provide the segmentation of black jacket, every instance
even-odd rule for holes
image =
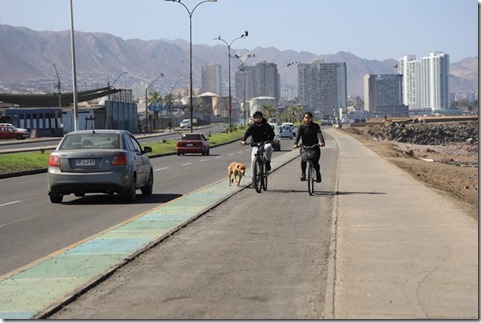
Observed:
[[[242,138],[242,141],[246,141],[246,140],[250,135],[252,138],[252,142],[259,143],[257,142],[271,141],[274,139],[275,135],[274,131],[270,124],[269,124],[265,118],[263,118],[262,121],[261,125],[256,125],[256,123],[251,124],[246,131]]]
[[[325,143],[319,124],[312,122],[308,125],[302,123],[298,128],[297,133],[294,144],[297,145],[301,137],[303,145],[310,146],[314,145],[318,143]]]

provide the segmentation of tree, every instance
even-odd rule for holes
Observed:
[[[270,104],[264,104],[262,108],[262,111],[264,118],[268,119],[276,116],[276,112],[277,112],[275,108]]]

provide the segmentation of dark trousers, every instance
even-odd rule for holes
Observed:
[[[319,163],[320,157],[320,148],[318,145],[317,147],[313,147],[316,152],[315,156],[312,160],[312,163],[316,172],[319,173],[320,171],[320,167]],[[301,163],[301,168],[302,174],[305,174],[307,165],[307,161],[304,161],[302,158]],[[300,148],[300,155],[301,153],[301,149],[303,148]]]

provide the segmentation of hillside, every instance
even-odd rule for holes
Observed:
[[[79,86],[90,87],[103,86],[112,81],[121,73],[125,71],[129,72],[118,81],[116,85],[132,86],[132,84],[153,80],[162,72],[165,76],[159,86],[164,91],[169,91],[177,80],[182,79],[181,86],[187,86],[189,71],[189,43],[183,40],[169,40],[163,39],[146,41],[137,39],[126,40],[106,33],[92,33],[76,32],[75,39],[76,45],[77,78]],[[62,86],[65,91],[71,89],[71,78],[70,31],[61,32],[35,31],[27,28],[0,25],[0,41],[2,45],[0,55],[0,91],[20,89],[43,86],[40,90],[54,92],[54,86],[57,82],[56,75],[52,63],[56,64]],[[363,97],[363,75],[368,74],[387,74],[395,72],[396,59],[389,59],[382,61],[364,59],[347,52],[341,52],[334,54],[318,55],[307,52],[298,52],[289,50],[281,51],[275,48],[263,48],[259,47],[251,49],[232,49],[232,54],[242,55],[248,53],[256,54],[245,64],[252,65],[262,61],[277,63],[282,89],[297,90],[297,70],[295,65],[287,66],[291,62],[310,63],[320,57],[327,62],[347,62],[348,95]],[[227,84],[228,59],[226,46],[213,43],[213,46],[193,44],[193,81],[195,87],[201,85],[201,66],[211,63],[222,65],[223,79]],[[450,81],[451,91],[476,91],[478,87],[478,57],[472,57],[451,64],[451,74]],[[236,71],[239,61],[231,61],[232,73]]]

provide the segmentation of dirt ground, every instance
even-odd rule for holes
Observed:
[[[345,128],[341,130],[351,135],[378,154],[407,172],[425,185],[434,189],[447,198],[450,198],[474,218],[478,219],[479,194],[478,175],[478,145],[459,143],[432,146],[410,144],[384,140],[378,140],[373,137],[373,133],[378,126],[371,126],[370,135],[367,127]]]

